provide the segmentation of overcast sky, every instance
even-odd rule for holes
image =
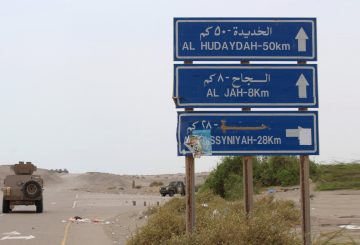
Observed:
[[[0,164],[14,163],[20,160],[33,161],[41,168],[66,168],[74,172],[96,171],[126,174],[148,174],[184,172],[184,157],[177,157],[176,146],[176,110],[172,100],[173,48],[173,17],[316,17],[318,34],[319,107],[320,155],[312,158],[321,162],[360,160],[360,71],[359,66],[360,44],[359,18],[360,0],[331,1],[297,0],[277,1],[259,0],[245,1],[183,0],[139,1],[112,0],[54,0],[10,1],[0,0]],[[210,171],[216,164],[218,157],[204,157],[196,162],[196,171]]]

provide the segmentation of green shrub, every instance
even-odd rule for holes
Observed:
[[[348,189],[360,189],[360,163],[338,163],[340,164],[318,165],[318,171],[319,173],[316,179],[317,189],[320,190],[325,190]]]
[[[270,157],[253,157],[252,163],[253,165],[253,177],[255,189],[255,193],[260,187],[271,186],[281,186],[298,185],[299,183],[300,171],[299,173],[300,167],[299,158],[294,156],[272,156]],[[243,161],[243,157],[239,156],[235,157],[224,157],[214,170],[210,174],[203,185],[200,187],[200,191],[210,190],[221,197],[231,200],[242,198],[243,175],[242,171]],[[319,173],[318,166],[314,163],[310,161],[310,174],[312,178],[317,179]]]
[[[152,187],[162,186],[165,184],[163,182],[159,181],[155,181],[151,182],[149,186]]]
[[[221,159],[221,163],[217,165],[216,169],[212,171],[206,180],[204,184],[200,189],[200,192],[206,190],[211,190],[216,194],[224,198],[229,197],[231,198],[235,196],[234,189],[239,190],[239,185],[242,185],[242,165],[243,157],[225,157]],[[232,186],[237,180],[239,184]],[[239,193],[238,195],[239,197],[243,194]]]
[[[242,199],[243,195],[243,179],[240,175],[232,173],[230,173],[228,177],[225,179],[224,184],[225,194],[225,198],[228,200],[235,200]]]

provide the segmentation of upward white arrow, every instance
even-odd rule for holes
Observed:
[[[298,97],[301,98],[307,98],[307,86],[309,86],[309,84],[307,80],[303,74],[301,74],[297,81],[296,85],[298,88]]]
[[[306,41],[308,38],[307,34],[306,33],[302,27],[301,27],[295,38],[297,41],[298,39],[298,51],[301,52],[306,52]]]

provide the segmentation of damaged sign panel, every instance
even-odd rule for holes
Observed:
[[[174,18],[174,60],[276,60],[316,60],[316,18]]]
[[[174,88],[173,95],[177,108],[212,107],[318,107],[317,84],[317,65],[224,65],[174,65]]]
[[[178,155],[180,156],[200,154],[205,155],[251,155],[255,154],[268,155],[286,154],[291,155],[305,155],[319,155],[318,126],[318,112],[238,112],[178,112],[177,143],[178,141]],[[206,153],[202,150],[206,148]]]

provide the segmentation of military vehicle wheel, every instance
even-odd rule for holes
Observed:
[[[174,191],[169,191],[169,193],[168,193],[170,197],[174,196],[175,192],[174,194]]]
[[[8,200],[3,199],[3,203],[2,210],[3,213],[9,213],[10,211],[10,201]]]
[[[36,208],[36,212],[38,213],[42,213],[43,211],[43,199],[35,201]]]
[[[30,181],[26,182],[23,188],[24,195],[28,197],[29,198],[36,198],[40,196],[42,191],[41,187],[39,183],[35,181]]]

